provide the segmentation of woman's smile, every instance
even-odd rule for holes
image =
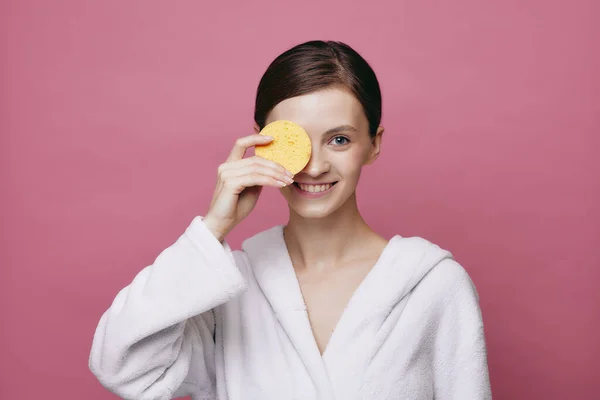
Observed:
[[[310,184],[298,182],[294,182],[292,185],[296,194],[310,198],[317,198],[322,197],[330,193],[333,189],[337,181],[335,182],[315,184]]]

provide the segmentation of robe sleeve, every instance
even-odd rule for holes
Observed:
[[[446,260],[445,265],[448,282],[448,289],[441,300],[438,327],[435,341],[434,364],[434,387],[436,400],[487,400],[492,398],[488,368],[486,347],[483,323],[478,294],[467,272],[455,260]]]
[[[220,243],[204,224],[201,217],[196,217],[174,244],[162,251],[152,264],[141,270],[127,287],[121,290],[101,317],[94,333],[88,367],[106,389],[125,399],[167,399],[197,393],[201,398],[214,396],[215,386],[215,344],[214,340],[215,322],[214,309],[244,291],[247,284],[226,242]]]

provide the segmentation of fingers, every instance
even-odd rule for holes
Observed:
[[[269,136],[257,134],[254,134],[237,139],[232,149],[227,161],[234,161],[239,160],[243,158],[247,149],[252,146],[261,145],[267,144],[273,140],[273,138]]]
[[[264,135],[254,134],[237,139],[235,144],[226,162],[219,166],[218,171],[220,184],[225,187],[232,190],[237,194],[241,193],[245,188],[255,186],[270,186],[280,188],[293,183],[293,174],[281,165],[277,163],[258,156],[244,158],[245,152],[249,147],[263,144],[267,144],[274,139]]]
[[[256,186],[271,186],[281,188],[293,183],[292,174],[280,165],[271,161],[256,156],[250,158],[224,163],[219,168],[219,181],[223,186],[231,190],[236,194],[238,194],[247,187]]]
[[[224,187],[233,191],[234,194],[238,194],[247,188],[257,186],[269,186],[279,188],[287,186],[288,184],[271,176],[255,172],[229,178],[224,181]]]
[[[264,181],[261,177],[259,181],[257,176],[265,177],[275,181],[274,183],[280,187],[283,187],[293,183],[293,179],[284,172],[283,173],[281,168],[274,168],[257,162],[246,166],[246,165],[236,168],[223,169],[219,177],[220,181],[226,186],[231,182],[235,182],[236,184],[227,187],[236,187],[236,192],[239,188],[235,185],[241,182],[249,182],[245,178],[240,180],[239,178],[248,176],[253,177],[250,181],[254,180],[262,182]],[[268,186],[274,186],[270,183],[267,183]]]
[[[280,164],[270,160],[257,156],[246,158],[240,160],[227,162],[219,166],[218,172],[221,173],[227,170],[238,169],[242,169],[247,168],[253,165],[262,165],[266,167],[270,168],[288,176],[291,178],[295,175],[287,170]]]
[[[268,176],[281,181],[287,184],[293,183],[294,181],[291,177],[283,172],[279,169],[270,168],[270,167],[259,164],[253,164],[246,167],[228,170],[224,172],[222,176],[229,177],[236,177],[244,175],[249,174],[255,173]]]

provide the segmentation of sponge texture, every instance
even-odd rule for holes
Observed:
[[[259,134],[271,136],[275,139],[266,145],[259,145],[255,147],[255,154],[278,163],[294,174],[300,172],[307,164],[311,155],[311,142],[309,137],[305,130],[299,125],[293,122],[284,120],[277,120],[265,126]]]

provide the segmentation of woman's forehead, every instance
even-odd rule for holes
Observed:
[[[352,93],[343,89],[329,88],[284,100],[275,106],[268,116],[267,123],[277,120],[290,120],[300,125],[310,133],[320,133],[337,126],[344,125],[350,125],[355,127],[359,130],[368,129],[368,123],[361,104]]]

